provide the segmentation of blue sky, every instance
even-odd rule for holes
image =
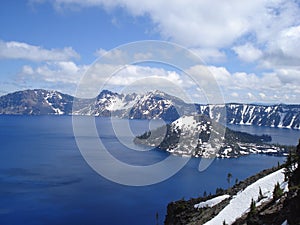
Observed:
[[[196,1],[188,0],[184,1],[174,0],[159,1],[115,0],[55,0],[51,1],[43,0],[1,1],[0,14],[0,95],[18,90],[34,88],[54,89],[73,95],[80,79],[96,59],[111,50],[121,45],[136,41],[151,40],[169,41],[180,45],[189,49],[201,57],[209,70],[218,83],[226,102],[294,103],[299,103],[300,92],[299,88],[300,82],[300,7],[296,0],[254,0],[250,2],[230,0],[226,1],[208,0]],[[122,87],[127,86],[135,79],[147,78],[154,76],[168,80],[179,85],[184,90],[192,90],[192,85],[180,72],[167,66],[144,64],[129,66],[117,76],[123,83],[112,80],[110,86]],[[199,94],[190,91],[193,100],[200,102]],[[125,55],[126,53],[114,50],[115,56]],[[151,86],[148,79],[146,83],[139,85]]]

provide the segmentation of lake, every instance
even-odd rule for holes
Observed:
[[[126,224],[135,225],[146,224],[156,224],[156,212],[159,216],[159,224],[163,224],[167,204],[171,201],[202,195],[204,191],[214,193],[217,187],[228,188],[226,179],[229,172],[233,174],[232,183],[236,179],[241,180],[262,170],[276,165],[284,161],[283,157],[260,155],[253,155],[231,159],[217,159],[203,172],[198,172],[198,166],[200,159],[191,159],[184,168],[171,178],[159,183],[147,186],[135,187],[118,184],[105,179],[94,171],[86,162],[81,155],[74,138],[72,127],[72,117],[68,116],[0,116],[0,139],[1,143],[0,158],[0,224],[101,224],[105,225]],[[96,118],[97,129],[103,143],[115,157],[132,164],[147,165],[161,160],[169,156],[169,154],[159,150],[143,151],[133,151],[119,143],[107,118]],[[249,131],[257,133],[268,131],[275,142],[289,143],[296,144],[299,137],[299,131],[271,128],[251,127]],[[129,122],[135,133],[141,133],[147,129],[149,121],[139,120]],[[133,139],[125,131],[121,137],[129,142]],[[152,127],[159,126],[159,123],[153,122]],[[240,127],[240,131],[249,128]],[[122,123],[122,119],[115,123]]]

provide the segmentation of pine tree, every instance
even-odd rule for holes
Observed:
[[[263,193],[262,192],[261,187],[259,187],[259,194],[258,201],[262,200],[264,197]]]
[[[299,142],[297,146],[294,158],[295,164],[295,165],[297,164],[298,165],[296,169],[294,165],[294,168],[295,169],[292,175],[292,183],[295,185],[299,186],[300,184],[300,140],[299,138]]]
[[[247,216],[247,225],[256,225],[258,224],[258,220],[257,213],[256,203],[253,199],[252,197],[250,205],[250,210]]]
[[[252,198],[250,206],[250,212],[249,213],[253,215],[254,214],[256,213],[256,202],[252,199],[254,198]]]
[[[299,143],[295,151],[290,150],[290,151],[285,163],[285,172],[284,170],[285,177],[285,181],[289,181],[289,186],[293,186],[298,185],[300,184],[300,145],[300,140],[299,138]],[[298,165],[297,167],[295,166]]]
[[[280,198],[283,194],[283,189],[281,189],[281,188],[278,182],[277,182],[274,187],[273,194],[273,199],[276,200]]]
[[[295,163],[295,156],[294,156],[295,154],[291,151],[290,151],[286,159],[285,166],[284,174],[285,176],[285,181],[286,181],[290,180],[291,176],[292,176]]]

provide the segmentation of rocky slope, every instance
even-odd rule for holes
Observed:
[[[165,220],[165,225],[190,225],[213,224],[255,225],[281,225],[283,224],[296,225],[300,224],[300,156],[300,140],[297,148],[290,149],[290,153],[286,161],[283,165],[266,170],[250,177],[245,180],[238,183],[226,190],[220,189],[216,189],[216,194],[197,198],[191,198],[189,201],[181,200],[169,203]]]
[[[143,94],[121,94],[112,92],[104,89],[95,99],[76,99],[78,104],[75,111],[72,112],[72,105],[75,97],[55,91],[49,91],[40,89],[15,92],[0,97],[0,114],[22,114],[31,115],[54,114],[58,115],[63,114],[69,115],[70,114],[100,116],[109,116],[111,115],[123,118],[140,119],[148,119],[161,118],[167,121],[173,121],[177,119],[182,115],[202,114],[206,115],[210,118],[222,123],[225,122],[231,124],[250,125],[285,128],[300,129],[300,105],[286,105],[282,104],[265,106],[266,105],[244,104],[236,104],[230,103],[223,105],[210,105],[192,104],[186,103],[180,99],[160,91],[154,91]],[[226,117],[226,121],[221,120]]]
[[[265,178],[270,177],[283,177],[279,168],[273,168],[261,172],[240,182],[227,190],[220,189],[216,194],[203,197],[195,198],[185,201],[186,200],[181,200],[169,203],[167,209],[167,214],[165,220],[165,225],[190,225],[213,224],[224,224],[245,225],[280,225],[288,221],[288,224],[292,225],[300,224],[298,212],[300,205],[300,193],[299,189],[286,190],[278,199],[274,199],[273,193],[274,185],[277,181],[276,179],[272,180]],[[222,201],[215,204],[198,208],[199,203],[212,201],[223,196],[227,196]],[[250,207],[252,196],[255,202],[255,210],[251,211]],[[261,189],[263,189],[261,199],[259,196],[259,185],[267,186]],[[235,211],[241,211],[241,216],[235,220],[233,215],[240,214]],[[279,178],[281,185],[287,185],[283,178]],[[243,195],[252,195],[250,200]],[[239,206],[233,205],[237,202]],[[242,203],[247,200],[246,204]],[[266,188],[268,185],[271,188]],[[228,221],[233,219],[233,222]]]

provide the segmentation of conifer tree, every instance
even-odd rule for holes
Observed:
[[[283,195],[283,191],[280,186],[278,182],[277,182],[274,187],[273,194],[273,199],[276,200],[278,199]]]

